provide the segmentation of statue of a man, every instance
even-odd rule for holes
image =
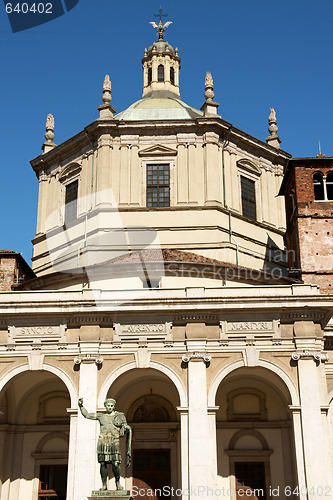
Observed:
[[[125,415],[121,412],[115,411],[116,401],[113,399],[106,399],[104,405],[106,409],[106,413],[90,413],[83,407],[83,399],[79,398],[78,405],[82,415],[86,418],[99,421],[100,427],[100,432],[97,445],[97,455],[100,466],[100,471],[102,482],[102,490],[107,490],[107,478],[108,474],[107,465],[111,463],[116,484],[117,491],[124,489],[120,484],[120,466],[121,462],[120,445],[120,438],[127,434],[126,447],[126,457],[125,464],[128,468],[131,462],[131,439],[132,433],[131,428],[127,423]]]

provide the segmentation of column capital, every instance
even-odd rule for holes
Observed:
[[[295,350],[291,355],[291,359],[295,361],[299,361],[301,359],[311,359],[311,358],[315,361],[324,361],[322,362],[328,361],[328,355],[318,350]]]
[[[101,365],[103,362],[103,357],[97,354],[87,354],[85,355],[79,355],[74,358],[74,364],[79,365],[82,363],[90,363],[90,364],[94,363],[97,365]]]
[[[182,361],[186,363],[190,362],[191,361],[203,361],[206,363],[210,362],[211,360],[211,355],[205,352],[193,352],[191,353],[187,353],[182,356]]]

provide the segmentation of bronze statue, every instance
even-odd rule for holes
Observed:
[[[90,413],[83,407],[83,399],[79,398],[78,405],[82,415],[86,418],[99,421],[100,427],[100,432],[97,444],[97,455],[100,466],[100,471],[102,482],[102,486],[101,490],[107,490],[107,478],[108,474],[107,465],[111,463],[116,484],[117,491],[124,489],[120,484],[120,466],[121,462],[120,443],[120,438],[126,434],[126,457],[125,464],[128,468],[131,462],[131,442],[132,432],[131,428],[127,423],[126,418],[124,414],[115,410],[116,402],[114,399],[106,399],[104,405],[106,409],[106,413]]]

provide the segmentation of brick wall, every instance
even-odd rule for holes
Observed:
[[[4,256],[0,256],[0,291],[10,291],[12,286],[16,281],[17,261],[15,256],[10,256],[6,257]]]
[[[333,158],[311,158],[291,161],[291,167],[284,190],[286,207],[287,224],[286,243],[287,249],[299,253],[299,266],[301,270],[301,278],[305,283],[318,284],[322,293],[333,293],[333,201],[321,201],[315,200],[313,181],[313,174],[320,171],[324,176],[333,171]],[[290,194],[294,196],[296,209],[293,209]],[[291,257],[288,261],[290,267],[292,263]]]

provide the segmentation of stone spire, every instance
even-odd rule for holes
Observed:
[[[212,116],[219,117],[221,116],[217,114],[217,109],[219,105],[219,103],[213,101],[215,94],[213,90],[214,88],[212,74],[209,72],[206,73],[205,82],[205,91],[204,95],[206,100],[201,109],[204,113],[204,116],[207,117]]]
[[[270,114],[268,119],[269,125],[268,130],[270,134],[271,135],[266,138],[266,142],[270,145],[278,149],[280,148],[280,145],[281,141],[278,135],[277,134],[278,129],[277,124],[276,113],[274,109],[275,108],[270,108]]]
[[[112,99],[111,90],[111,83],[110,76],[106,75],[104,80],[103,87],[103,92],[102,97],[103,105],[101,105],[97,108],[100,112],[100,116],[99,119],[104,120],[113,119],[113,115],[116,111],[110,104]]]
[[[45,136],[46,142],[44,142],[42,147],[43,153],[45,153],[49,151],[55,147],[56,145],[57,144],[53,143],[54,136],[55,138],[54,131],[54,117],[51,113],[47,115],[46,124],[46,131]]]

